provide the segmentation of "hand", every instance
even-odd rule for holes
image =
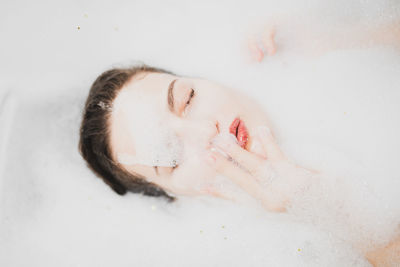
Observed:
[[[257,137],[262,146],[264,156],[257,155],[244,149],[237,144],[233,135],[223,138],[216,138],[207,157],[207,162],[213,166],[217,172],[229,178],[254,198],[260,201],[265,208],[271,211],[276,211],[280,212],[284,211],[294,195],[303,191],[313,181],[315,172],[305,169],[290,162],[283,153],[275,141],[272,134],[268,128],[263,126],[258,128],[258,133]]]
[[[271,56],[276,53],[276,44],[274,39],[275,35],[275,28],[274,24],[265,24],[259,31],[251,33],[246,39],[246,52],[250,57],[252,61],[262,62],[266,55]]]

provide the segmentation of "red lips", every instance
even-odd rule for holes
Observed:
[[[243,148],[245,148],[248,141],[248,132],[246,127],[243,121],[238,118],[235,118],[235,119],[230,126],[229,131],[231,134],[235,135],[238,141],[239,145]]]

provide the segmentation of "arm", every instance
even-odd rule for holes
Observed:
[[[282,152],[273,137],[271,132],[265,127],[260,127],[257,137],[264,148],[264,156],[257,155],[242,148],[230,139],[218,140],[212,144],[227,154],[223,155],[217,150],[210,153],[214,160],[208,161],[221,174],[229,178],[260,203],[265,209],[275,212],[284,212],[288,211],[302,221],[311,223],[336,235],[351,243],[362,251],[368,247],[363,241],[369,240],[368,228],[361,227],[363,222],[356,219],[358,213],[354,210],[355,206],[348,202],[347,194],[352,194],[340,179],[322,179],[326,176],[315,171],[304,168],[289,161]],[[400,237],[383,247],[365,254],[367,259],[375,266],[397,266],[400,261]],[[337,190],[337,194],[328,194]],[[310,212],[316,216],[310,216]],[[325,189],[334,189],[334,191],[329,190]]]
[[[339,49],[366,48],[382,45],[394,47],[396,49],[400,49],[400,21],[396,20],[377,23],[340,24],[335,27],[305,18],[300,17],[287,19],[281,16],[271,19],[260,27],[252,27],[249,34],[246,39],[248,53],[254,61],[260,62],[267,56],[271,56],[282,49],[280,46],[285,46],[284,50],[288,51],[293,50],[298,54],[302,54],[308,56],[319,56],[327,52]],[[281,43],[275,39],[276,35]]]

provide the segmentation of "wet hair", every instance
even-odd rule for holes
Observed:
[[[84,107],[80,131],[79,149],[80,153],[87,163],[89,168],[118,194],[123,196],[128,191],[135,193],[140,193],[148,196],[163,197],[170,201],[176,200],[175,198],[167,194],[162,188],[155,184],[146,181],[144,177],[132,174],[127,171],[118,163],[113,160],[111,156],[110,139],[110,125],[109,120],[111,116],[111,107],[113,102],[121,88],[132,78],[136,75],[145,72],[174,74],[166,70],[143,64],[127,68],[114,68],[106,71],[99,76],[94,82],[91,87]]]

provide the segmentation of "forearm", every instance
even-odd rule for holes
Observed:
[[[375,23],[357,23],[353,24],[347,23],[342,23],[335,25],[327,23],[320,23],[316,20],[298,17],[287,19],[281,18],[272,20],[276,28],[278,42],[281,33],[281,45],[289,50],[293,50],[298,53],[313,56],[318,56],[330,51],[341,49],[366,48],[383,45],[389,46],[400,49],[400,20]]]

